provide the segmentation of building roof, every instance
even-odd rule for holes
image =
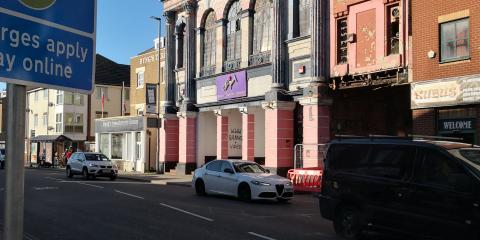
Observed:
[[[156,50],[155,47],[152,47],[138,54],[139,55],[145,54],[151,52],[152,52]]]
[[[96,58],[96,65],[95,82],[96,84],[105,85],[122,86],[122,81],[126,87],[130,86],[130,65],[119,64],[97,53]]]

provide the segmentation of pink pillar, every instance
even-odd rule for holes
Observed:
[[[159,152],[160,152],[159,160],[162,166],[165,162],[165,170],[167,173],[171,169],[175,168],[175,166],[178,162],[179,158],[179,121],[176,115],[165,115],[162,119],[162,126],[160,129],[160,148]]]
[[[217,159],[228,159],[228,120],[229,120],[227,116],[222,116],[221,114],[217,116]]]
[[[188,112],[186,113],[178,113],[179,119],[179,162],[176,169],[178,173],[183,174],[190,174],[196,167],[196,112]]]
[[[293,127],[294,123],[293,111],[295,107],[295,102],[271,102],[269,103],[264,103],[265,115],[265,166],[279,175],[286,176],[287,171],[293,167],[293,163],[294,131]]]
[[[255,129],[255,115],[253,114],[244,113],[242,116],[242,159],[247,160],[253,161],[254,159],[254,152],[255,148],[254,146],[255,140],[254,135]]]
[[[323,105],[311,104],[313,105],[304,105],[303,110],[303,167],[323,167],[323,147],[317,145],[327,143],[330,139],[330,107]]]

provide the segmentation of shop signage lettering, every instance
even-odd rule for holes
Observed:
[[[450,120],[440,120],[439,124],[440,130],[441,131],[456,131],[469,130],[473,130],[475,127],[475,119],[454,119]]]
[[[233,73],[220,76],[216,78],[217,96],[218,101],[242,97],[247,97],[247,88],[246,71],[241,71],[239,72]]]
[[[153,62],[158,61],[159,57],[158,52],[157,54],[144,57],[139,59],[139,64],[141,65],[145,65],[145,64]]]
[[[411,109],[437,107],[459,105],[465,104],[480,103],[480,76],[468,76],[457,79],[452,79],[413,83],[411,86]]]
[[[229,145],[231,150],[241,150],[242,136],[242,130],[239,128],[235,128],[231,129],[228,138],[229,136]]]
[[[128,119],[119,119],[105,120],[101,119],[95,120],[95,132],[98,133],[116,132],[133,131],[142,131],[144,127],[143,125],[144,125],[143,117],[139,116],[141,117],[132,117]]]

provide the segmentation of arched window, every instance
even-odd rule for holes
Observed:
[[[240,12],[241,10],[239,0],[235,0],[231,5],[228,11],[227,18],[226,45],[226,61],[240,59],[241,55],[240,48],[241,50],[241,19]]]
[[[270,51],[272,44],[272,22],[273,6],[271,0],[257,0],[255,4],[254,24],[253,49],[253,54],[257,54],[263,52]]]
[[[184,47],[185,43],[184,39],[185,27],[186,26],[185,23],[181,22],[178,25],[177,23],[175,35],[176,37],[176,68],[179,69],[183,68],[184,66]]]
[[[203,67],[206,67],[215,66],[216,42],[216,21],[215,12],[211,11],[208,15],[205,21],[205,29],[203,47]]]

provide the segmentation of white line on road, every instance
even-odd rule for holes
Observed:
[[[44,177],[47,179],[59,181],[62,181],[63,179],[56,178],[50,177]]]
[[[84,185],[94,187],[103,189],[104,187],[103,186],[99,186],[85,183],[81,182],[75,182],[82,185]]]
[[[258,234],[254,232],[248,232],[249,234],[263,239],[272,240],[276,240],[276,239],[265,236],[264,235]]]
[[[57,190],[60,188],[56,187],[50,187],[46,186],[48,187],[34,187],[34,189],[38,191],[47,190]]]
[[[144,198],[139,196],[123,192],[119,191],[120,190],[115,190],[115,192],[129,196],[140,199],[144,199]]]
[[[184,213],[207,221],[213,222],[215,220],[193,213],[187,211],[162,203],[159,204],[161,205],[168,208]]]
[[[124,184],[141,185],[151,185],[151,183],[143,182],[132,182],[114,181],[96,181],[96,184]],[[59,182],[62,183],[73,183],[84,182],[82,181],[77,181],[73,180],[69,181],[65,180],[63,180]]]

